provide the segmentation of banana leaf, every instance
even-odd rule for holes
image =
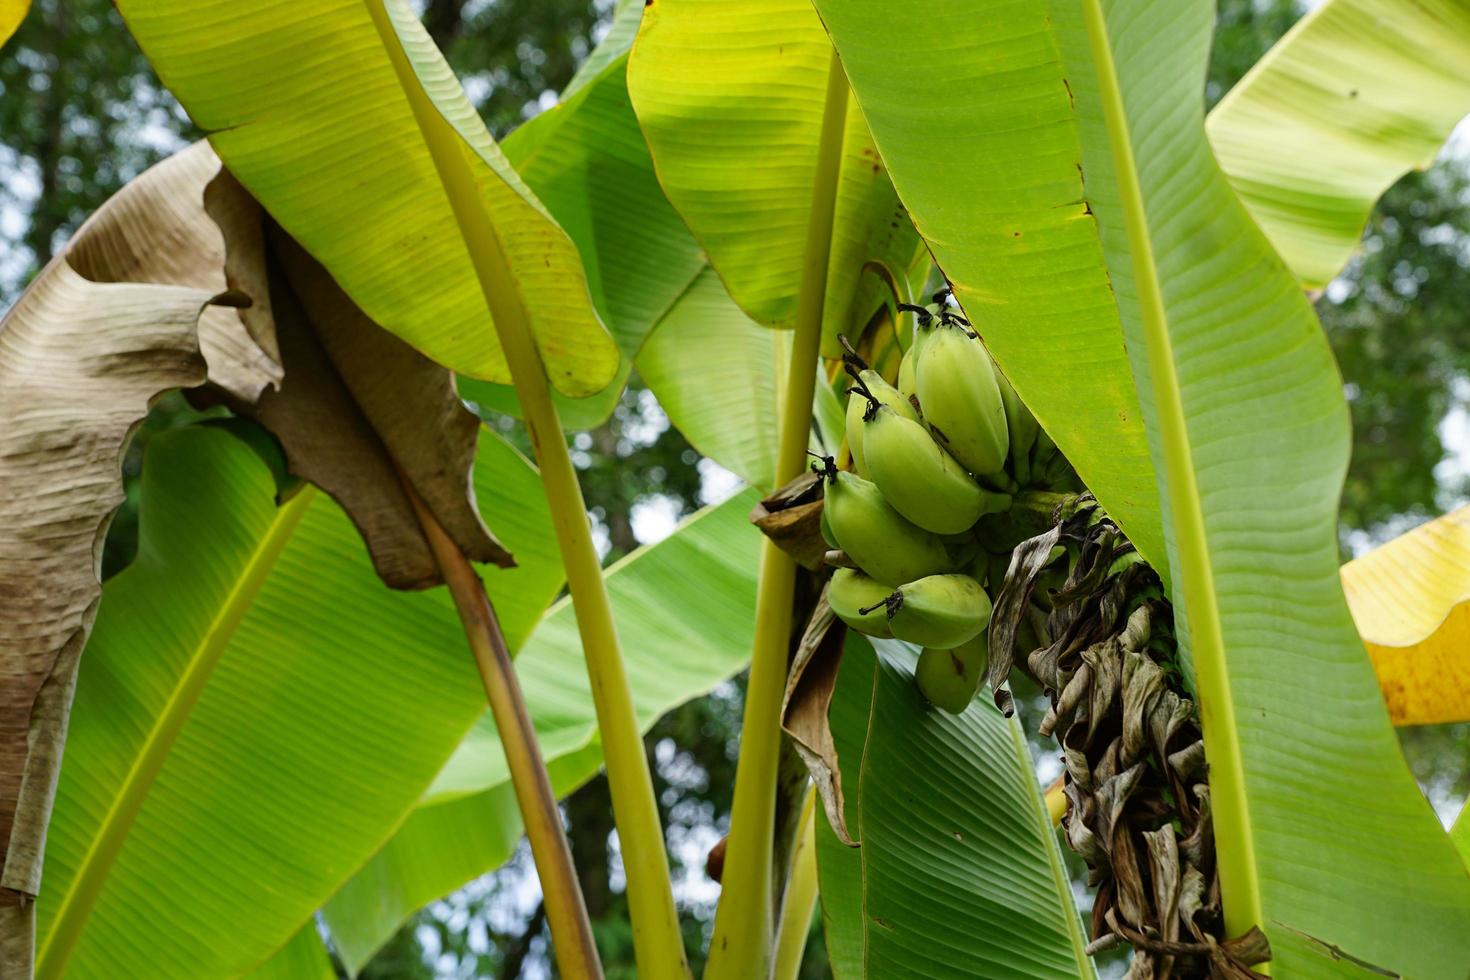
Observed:
[[[359,0],[322,0],[307,7],[285,0],[240,5],[230,0],[124,0],[118,8],[159,75],[204,131],[236,177],[289,233],[320,261],[369,317],[444,365],[466,375],[506,384],[510,377],[477,277],[410,105],[396,74],[367,4]],[[595,312],[577,247],[507,162],[439,52],[402,0],[372,0],[385,3],[419,87],[455,131],[482,204],[491,216],[506,264],[554,388],[577,398],[604,390],[619,370],[618,349]]]
[[[608,569],[608,586],[624,643],[640,724],[645,730],[670,709],[705,692],[744,666],[749,654],[759,535],[746,518],[761,494],[749,489],[725,502],[699,511],[662,542],[641,548]],[[334,941],[350,970],[358,969],[413,911],[501,864],[512,854],[521,829],[495,731],[488,717],[478,724],[393,840],[323,910]],[[577,669],[581,656],[572,607],[562,599],[517,655],[516,666],[558,796],[571,792],[596,773],[602,761],[585,673]]]
[[[629,90],[663,189],[703,247],[736,303],[756,322],[785,329],[794,325],[817,168],[817,150],[825,104],[831,48],[807,0],[763,0],[734,4],[697,0],[671,0],[647,6],[629,65]],[[913,265],[919,242],[895,195],[859,109],[848,102],[823,309],[823,352],[840,356],[837,333],[859,334],[882,296],[878,281],[863,270],[870,260],[901,276]]]
[[[912,677],[917,650],[897,641],[872,641],[852,633],[846,645],[829,714],[847,792],[847,822],[862,844],[855,849],[844,846],[823,819],[818,826],[818,862],[824,926],[834,976],[841,980],[872,976],[1058,978],[1095,976],[1056,837],[1042,801],[1019,721],[1006,718],[983,696],[957,717],[927,704]]]
[[[1216,106],[1206,122],[1210,143],[1232,186],[1279,254],[1304,286],[1320,289],[1339,272],[1357,246],[1374,202],[1405,172],[1430,166],[1452,129],[1470,110],[1470,5],[1462,0],[1327,0],[1305,15]]]
[[[66,756],[50,830],[38,916],[38,976],[233,976],[249,971],[286,943],[332,893],[383,845],[484,710],[484,695],[446,592],[394,593],[380,584],[354,526],[326,495],[306,487],[278,508],[272,475],[255,453],[222,429],[192,428],[164,434],[151,443],[144,466],[138,559],[106,584],[98,621],[79,676]],[[562,581],[537,474],[509,445],[485,431],[474,474],[478,499],[496,533],[516,554],[519,567],[482,573],[511,644],[523,643]]]
[[[24,19],[28,12],[31,0],[0,0],[0,45],[4,44],[14,33]]]
[[[1350,447],[1346,406],[1329,349],[1296,282],[1238,201],[1208,148],[1201,99],[1214,14],[1207,0],[932,4],[921,24],[879,0],[817,1],[901,195],[1001,366],[1103,503],[1155,564],[1170,571],[1180,633],[1202,709],[1228,933],[1265,929],[1279,974],[1336,975],[1339,954],[1408,976],[1455,976],[1470,959],[1470,879],[1404,763],[1337,579],[1336,506]],[[925,71],[895,73],[890,66],[923,60]]]
[[[1342,583],[1356,626],[1370,654],[1392,720],[1398,725],[1470,722],[1470,657],[1465,656],[1470,639],[1470,507],[1463,507],[1389,541],[1341,568]]]
[[[584,261],[592,298],[617,343],[622,361],[617,377],[600,394],[585,398],[557,397],[558,410],[568,428],[588,428],[602,423],[617,403],[633,362],[647,337],[669,314],[707,265],[700,248],[662,194],[626,91],[626,54],[643,5],[624,3],[617,17],[623,29],[611,31],[558,104],[514,131],[504,142],[506,157],[577,245]],[[460,385],[465,396],[488,408],[516,415],[518,408],[512,388],[466,378]]]
[[[325,946],[318,932],[315,920],[311,920],[299,930],[296,934],[275,956],[247,975],[247,980],[335,980],[336,974]]]

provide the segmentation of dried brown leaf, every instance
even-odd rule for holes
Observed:
[[[820,481],[814,473],[805,472],[761,501],[751,512],[750,519],[766,537],[788,554],[801,566],[810,571],[822,571],[828,546],[820,531],[820,522],[823,504]]]
[[[367,318],[314,259],[273,224],[268,229],[271,302],[286,375],[279,389],[265,392],[255,405],[232,400],[236,411],[254,417],[281,440],[292,473],[321,487],[342,505],[366,541],[380,577],[393,588],[416,589],[440,584],[443,580],[401,481],[407,480],[464,553],[473,560],[508,566],[514,561],[485,528],[474,502],[471,475],[479,422],[456,395],[452,374]]]
[[[845,824],[845,805],[838,756],[828,717],[846,637],[846,627],[832,613],[824,591],[809,622],[790,669],[782,709],[782,727],[805,762],[830,824],[839,840],[849,846],[858,846]]]
[[[123,499],[119,459],[128,437],[158,394],[205,381],[207,360],[219,366],[222,382],[244,391],[258,390],[280,376],[265,327],[252,336],[236,309],[249,299],[233,290],[225,269],[230,246],[209,208],[247,226],[255,204],[226,176],[207,145],[180,153],[146,172],[103,205],[37,278],[0,323],[0,483],[6,491],[0,502],[0,724],[0,834],[8,842],[0,898],[19,911],[6,914],[0,973],[17,976],[29,968],[32,937],[28,898],[39,891],[45,838],[77,663],[97,610],[101,546],[112,514]],[[240,258],[240,281],[253,275],[247,259]]]

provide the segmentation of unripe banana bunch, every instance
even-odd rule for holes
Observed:
[[[930,306],[899,304],[899,309],[913,313],[913,339],[900,365],[897,389],[942,446],[981,483],[997,491],[1012,492],[1019,487],[1071,481],[1071,471],[972,330],[969,321],[949,305],[951,292],[947,287],[934,294]]]
[[[931,307],[901,306],[915,315],[915,338],[901,362],[897,388],[868,366],[843,337],[845,369],[852,380],[846,412],[846,438],[853,470],[839,471],[829,456],[813,467],[825,483],[822,534],[854,567],[837,568],[827,589],[828,602],[836,616],[852,628],[874,637],[902,639],[923,646],[916,674],[918,688],[935,705],[958,714],[973,700],[989,661],[986,633],[992,605],[983,584],[996,560],[980,551],[976,528],[983,516],[1010,510],[1014,491],[1044,478],[1066,463],[994,364],[967,320],[948,305],[948,289],[935,294]]]
[[[841,550],[858,568],[836,568],[827,589],[827,600],[835,615],[850,627],[873,637],[902,639],[926,647],[921,663],[935,662],[920,671],[919,688],[934,704],[958,714],[974,699],[987,660],[984,634],[992,604],[981,582],[969,573],[977,567],[978,546],[966,523],[961,533],[946,534],[926,528],[904,516],[875,483],[852,472],[839,471],[831,457],[822,457],[814,469],[825,483],[821,531],[831,547]],[[874,444],[883,473],[888,450],[889,418],[867,434],[880,436]],[[940,456],[945,456],[918,424],[880,403],[881,412],[917,428],[917,435]],[[899,429],[898,437],[911,438],[911,430]],[[986,493],[970,481],[976,494]],[[958,470],[957,476],[968,481],[970,477]]]

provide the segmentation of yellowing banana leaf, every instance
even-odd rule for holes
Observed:
[[[124,0],[118,6],[146,55],[238,178],[288,232],[321,262],[369,317],[444,365],[469,376],[507,383],[508,371],[470,259],[409,104],[364,0],[320,0],[305,6],[290,0],[242,4],[229,0]],[[618,369],[618,350],[594,311],[577,248],[506,161],[437,49],[402,0],[373,0],[387,5],[406,55],[425,94],[456,131],[483,204],[490,214],[552,385],[568,396],[586,396],[606,388]]]
[[[662,0],[647,7],[629,66],[629,90],[663,189],[703,246],[735,302],[757,322],[776,327],[793,327],[817,169],[817,151],[826,97],[831,48],[808,0],[765,0],[735,4],[704,0]],[[864,278],[863,265],[871,259],[902,275],[914,261],[918,240],[900,206],[859,110],[848,104],[831,247],[828,257],[823,329],[825,353],[840,355],[836,334],[859,332],[880,301],[876,281]]]
[[[1357,246],[1372,207],[1380,195],[1408,170],[1428,167],[1451,131],[1470,109],[1470,4],[1462,0],[1329,0],[1307,13],[1215,107],[1206,123],[1211,144],[1230,182],[1274,247],[1306,288],[1321,288],[1339,272]]]
[[[640,724],[645,730],[670,709],[705,692],[744,666],[749,655],[759,536],[746,517],[761,495],[748,489],[725,503],[701,510],[660,543],[639,549],[608,569],[608,587],[627,653],[627,664]],[[474,728],[413,814],[385,848],[329,902],[323,911],[337,949],[350,969],[358,969],[412,912],[506,861],[522,832],[498,740],[488,717]],[[557,794],[569,793],[597,772],[602,762],[585,672],[577,669],[581,656],[572,607],[564,600],[556,605],[516,657],[516,667]]]
[[[1152,561],[1170,570],[1177,617],[1201,703],[1228,933],[1236,937],[1258,923],[1270,939],[1278,975],[1333,975],[1334,951],[1407,976],[1455,976],[1470,960],[1470,878],[1403,761],[1336,577],[1336,505],[1349,449],[1347,411],[1331,355],[1297,283],[1236,198],[1207,144],[1201,100],[1215,8],[1206,0],[1086,0],[1064,3],[943,2],[929,5],[921,22],[882,0],[817,0],[900,194],[1004,370],[1102,502]],[[894,72],[893,64],[923,64],[923,71]]]
[[[30,0],[0,0],[0,45],[4,44],[14,33],[24,19],[29,9]]]
[[[45,886],[38,904],[39,977],[236,976],[267,960],[390,837],[484,708],[484,696],[447,593],[396,593],[381,586],[352,523],[324,494],[307,487],[278,508],[271,474],[251,450],[220,429],[185,429],[154,440],[144,466],[139,558],[106,585],[97,626],[80,673],[66,756],[46,851]],[[483,572],[511,644],[523,642],[562,580],[536,472],[511,447],[484,432],[473,478],[490,527],[517,554],[518,568]]]
[[[818,818],[818,864],[824,926],[834,976],[840,980],[874,977],[950,978],[973,977],[1055,978],[1095,976],[1061,855],[1034,776],[1029,753],[1018,720],[1004,718],[987,697],[979,697],[958,717],[928,705],[912,678],[916,650],[901,643],[849,636],[829,714],[847,793],[848,824],[862,843],[856,850],[842,845],[823,818]]]
[[[1342,583],[1357,629],[1370,654],[1392,721],[1399,726],[1470,721],[1470,507],[1463,507],[1417,528],[1342,566]]]

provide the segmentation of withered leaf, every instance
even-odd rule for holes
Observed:
[[[820,522],[823,505],[821,480],[808,470],[761,501],[751,512],[750,519],[766,537],[788,554],[800,565],[810,571],[818,571],[824,568],[824,560],[828,547],[820,532]]]
[[[830,825],[840,841],[849,846],[858,846],[845,824],[845,806],[839,762],[828,714],[835,689],[847,627],[832,614],[824,591],[808,624],[790,669],[782,707],[782,726],[806,764]]]
[[[39,275],[0,323],[0,557],[0,775],[0,837],[7,841],[0,900],[7,908],[0,946],[0,975],[27,975],[34,937],[29,898],[39,892],[43,850],[79,655],[96,616],[101,548],[111,516],[123,499],[119,460],[130,433],[160,393],[204,382],[207,362],[234,391],[256,392],[280,376],[267,326],[248,328],[237,311],[249,298],[233,290],[228,265],[241,283],[252,277],[251,257],[231,255],[233,245],[210,211],[247,224],[254,204],[221,170],[218,159],[202,144],[149,169],[107,202]]]
[[[440,584],[443,580],[403,484],[406,480],[469,558],[506,567],[514,562],[487,530],[474,503],[471,475],[479,422],[456,395],[452,374],[367,318],[314,259],[272,223],[267,229],[271,302],[286,375],[279,389],[265,392],[254,406],[232,399],[236,411],[256,418],[282,442],[290,471],[329,492],[344,508],[365,540],[380,577],[393,588],[416,589]]]

